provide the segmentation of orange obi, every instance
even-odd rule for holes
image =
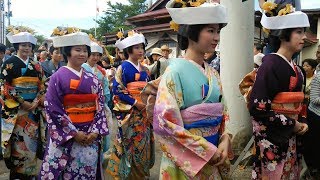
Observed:
[[[18,77],[20,78],[16,78],[12,80],[12,85],[15,86],[38,86],[38,84],[40,81],[38,77]]]
[[[80,123],[91,122],[95,119],[94,118],[97,108],[96,109],[97,94],[67,94],[69,95],[65,95],[63,101],[64,107],[68,115],[73,123]]]
[[[281,92],[276,95],[272,102],[271,107],[275,112],[283,114],[297,120],[299,114],[301,113],[302,109],[302,103],[304,99],[304,93],[302,92]]]
[[[128,83],[127,85],[127,89],[130,95],[139,102],[142,103],[143,103],[141,97],[141,92],[147,84],[147,82],[143,81],[136,81],[134,82]]]

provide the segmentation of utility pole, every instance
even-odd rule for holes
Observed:
[[[227,103],[230,117],[230,120],[225,123],[234,136],[232,144],[236,154],[242,151],[252,135],[252,125],[250,117],[243,98],[238,89],[238,85],[242,78],[253,69],[253,64],[251,59],[253,58],[254,30],[254,0],[241,1],[239,0],[221,0],[221,4],[226,6],[228,10],[228,17],[229,21],[226,27],[221,30],[220,46],[221,60],[221,78],[224,91],[224,99]],[[231,49],[233,53],[229,53]]]
[[[0,43],[5,44],[5,38],[4,34],[5,34],[4,14],[4,0],[0,0],[0,22],[1,20],[0,27]]]
[[[7,6],[8,8],[6,14],[6,16],[8,20],[8,26],[12,25],[11,24],[10,18],[12,17],[11,4],[11,0],[8,0],[7,2]]]

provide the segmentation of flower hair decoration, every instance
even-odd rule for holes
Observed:
[[[80,29],[75,27],[58,27],[54,29],[52,34],[50,35],[53,36],[61,36],[74,33],[79,32],[80,32]]]
[[[283,16],[294,12],[295,10],[292,4],[278,4],[271,2],[266,2],[262,5],[262,9],[266,15],[266,16],[270,17],[279,16]],[[266,28],[263,27],[263,31],[268,35],[270,34],[270,30]]]
[[[7,29],[7,31],[12,33],[12,35],[19,34],[17,33],[24,32],[29,32],[30,34],[34,34],[34,31],[31,29],[27,27],[21,26],[13,27],[15,26],[8,26]]]
[[[217,0],[175,0],[172,8],[181,8],[198,7],[206,2],[211,3],[217,3]],[[175,23],[177,22],[171,21],[170,24],[170,28],[174,30],[174,31],[178,31],[179,27],[179,24]]]

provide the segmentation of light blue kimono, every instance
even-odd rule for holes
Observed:
[[[81,66],[88,72],[90,72],[94,74],[98,77],[98,80],[102,83],[104,98],[105,96],[105,103],[106,115],[111,117],[112,115],[110,114],[112,114],[108,106],[108,101],[109,103],[111,94],[110,96],[109,82],[105,74],[105,71],[104,73],[100,70],[103,70],[103,68],[96,64],[94,64],[96,65],[92,68],[89,64],[85,63]],[[110,144],[110,135],[108,135],[104,138],[103,147],[103,152],[104,152],[108,151]],[[111,118],[106,118],[109,119]]]
[[[154,110],[153,123],[154,132],[158,135],[159,142],[164,153],[161,164],[160,171],[160,179],[217,179],[221,179],[219,171],[216,167],[208,163],[216,151],[218,146],[220,136],[224,131],[224,123],[227,116],[224,105],[221,101],[222,93],[221,85],[219,75],[217,71],[206,63],[202,67],[193,61],[179,58],[170,60],[170,63],[161,79],[158,89],[157,97]]]
[[[90,72],[96,75],[101,83],[102,83],[103,87],[104,95],[105,99],[105,103],[107,107],[108,105],[108,101],[110,101],[110,96],[109,83],[107,78],[106,75],[104,75],[98,67],[97,63],[92,70],[92,68],[89,64],[85,63],[81,65],[83,66],[82,67],[88,72]],[[102,68],[101,66],[100,68]]]

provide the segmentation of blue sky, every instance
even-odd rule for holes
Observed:
[[[102,11],[107,9],[106,1],[127,3],[127,0],[15,0],[11,0],[12,4],[11,11],[12,9],[13,16],[11,19],[11,25],[23,25],[28,26],[36,30],[38,34],[41,34],[49,37],[53,29],[58,26],[73,26],[84,29],[95,27],[94,19],[96,14],[96,1],[98,5],[100,12],[98,13],[98,17],[104,14]],[[305,9],[320,8],[320,0],[302,0],[302,8]],[[157,0],[153,0],[154,2]]]

